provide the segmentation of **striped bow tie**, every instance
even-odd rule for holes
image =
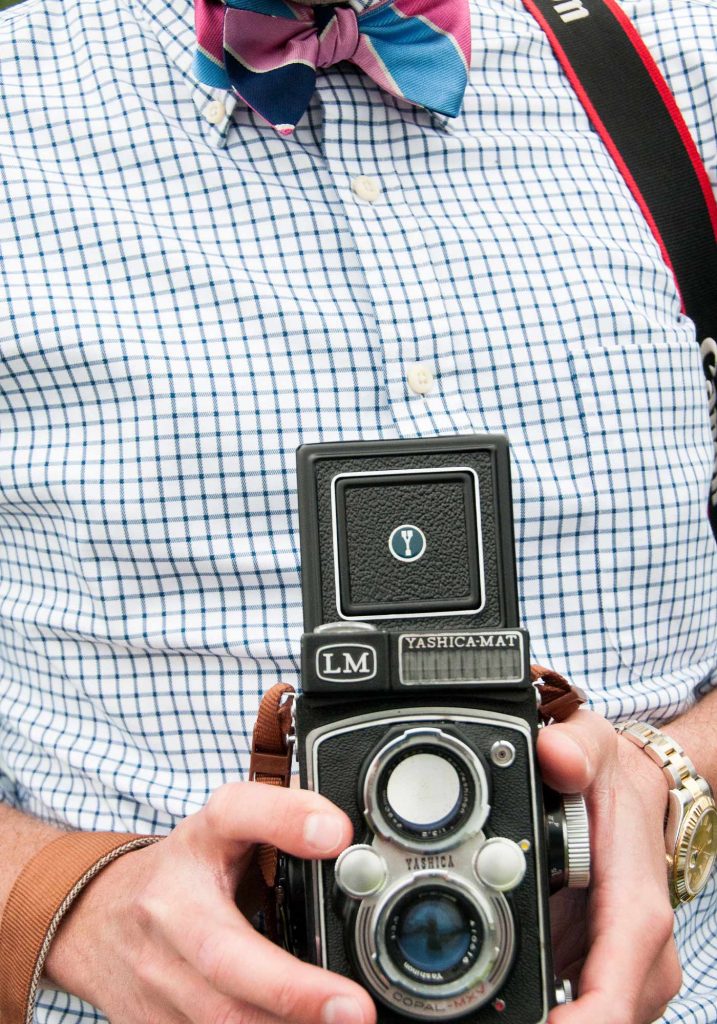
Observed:
[[[198,80],[213,87],[230,89],[283,135],[290,135],[306,110],[315,87],[317,70],[345,60],[353,62],[387,91],[418,106],[452,117],[460,113],[470,62],[469,0],[380,0],[358,12],[349,4],[312,6],[281,0],[195,0],[195,19],[198,45],[193,70]],[[349,0],[360,9],[362,0]]]

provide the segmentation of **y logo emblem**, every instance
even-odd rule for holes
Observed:
[[[395,559],[405,562],[414,562],[421,558],[426,551],[427,543],[425,536],[419,528],[410,524],[402,524],[393,530],[389,539],[389,550]]]

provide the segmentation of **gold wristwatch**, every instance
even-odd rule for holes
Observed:
[[[705,887],[717,857],[717,809],[710,784],[698,774],[691,760],[674,740],[647,723],[631,721],[617,726],[617,731],[643,750],[662,770],[670,786],[665,835],[667,853],[668,881],[672,903],[674,908],[695,898]]]

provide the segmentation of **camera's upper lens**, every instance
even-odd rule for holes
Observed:
[[[381,775],[378,787],[379,806],[384,816],[395,831],[411,837],[431,840],[450,833],[457,829],[471,813],[475,797],[475,786],[463,762],[450,751],[437,745],[421,745],[403,750],[389,761]]]
[[[386,799],[396,815],[409,827],[435,829],[452,820],[459,808],[462,794],[461,780],[454,766],[444,757],[427,752],[410,755],[404,759],[391,771],[386,783]]]
[[[449,890],[431,887],[422,888],[407,895],[396,904],[387,922],[386,942],[389,953],[396,964],[406,975],[427,984],[444,984],[461,976],[473,966],[481,951],[484,933],[479,914],[464,898]]]
[[[488,778],[480,754],[456,736],[434,726],[417,726],[383,739],[369,759],[361,784],[361,797],[367,822],[373,832],[401,846],[418,852],[443,851],[456,847],[478,833],[490,811]]]

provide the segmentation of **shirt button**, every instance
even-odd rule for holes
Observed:
[[[360,176],[352,179],[352,190],[357,197],[365,201],[372,203],[376,201],[381,191],[380,186],[376,179],[365,176]]]
[[[424,395],[428,393],[433,389],[434,379],[434,375],[428,367],[420,363],[416,363],[408,369],[407,376],[408,383],[410,388],[415,394]]]
[[[220,124],[226,117],[226,109],[223,103],[217,99],[208,104],[204,111],[204,115],[209,123],[216,125]]]

